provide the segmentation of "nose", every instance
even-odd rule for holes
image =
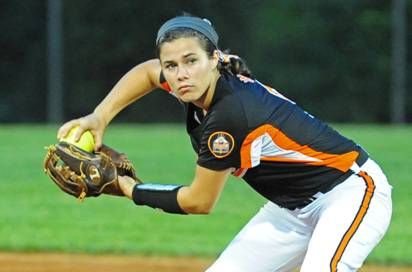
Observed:
[[[179,66],[178,68],[177,75],[177,79],[180,81],[182,81],[189,78],[189,74],[186,68],[182,66]]]

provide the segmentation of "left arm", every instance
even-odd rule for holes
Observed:
[[[227,169],[222,171],[215,171],[200,166],[196,166],[195,177],[190,186],[181,187],[178,192],[177,197],[179,205],[186,213],[195,214],[207,214],[211,212],[220,196],[231,170]]]
[[[159,206],[165,205],[164,198],[176,198],[177,204],[185,213],[192,214],[209,214],[212,210],[218,200],[230,173],[229,169],[218,171],[211,170],[197,165],[195,171],[195,176],[191,184],[187,186],[183,186],[177,189],[179,191],[175,192],[161,189],[163,185],[159,184],[159,191],[155,191],[158,193],[161,192],[162,196],[162,201],[157,202],[154,198],[153,200],[147,199],[152,204],[148,206],[153,206],[153,202]],[[131,199],[133,199],[133,191],[137,185],[134,180],[126,176],[119,176],[119,184],[125,195]],[[164,209],[166,207],[153,207],[158,208]],[[152,197],[148,193],[147,198]],[[173,201],[171,199],[167,201]]]

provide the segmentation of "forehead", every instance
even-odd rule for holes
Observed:
[[[191,53],[196,54],[207,54],[202,47],[200,42],[198,38],[194,37],[185,37],[183,38],[179,38],[172,41],[163,43],[160,47],[159,54],[161,61],[167,61],[179,59]]]

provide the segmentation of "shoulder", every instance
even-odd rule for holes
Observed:
[[[152,59],[143,63],[144,67],[151,82],[157,87],[166,91],[170,93],[172,91],[168,83],[163,75],[161,68],[161,65],[159,59]]]
[[[247,90],[259,87],[261,87],[261,86],[257,80],[252,78],[247,77],[239,74],[238,75],[234,75],[224,74],[222,77],[228,86],[234,90],[234,91]]]
[[[161,68],[160,61],[157,59],[150,59],[140,64],[146,71],[149,78],[156,86],[160,86],[160,80]]]
[[[247,120],[249,115],[257,111],[259,111],[262,106],[259,102],[259,93],[261,93],[257,90],[262,88],[261,84],[255,80],[244,76],[223,74],[217,83],[215,93],[212,104],[210,116],[219,123],[230,124],[237,124],[247,125]]]

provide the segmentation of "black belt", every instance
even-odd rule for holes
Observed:
[[[326,193],[333,189],[336,186],[344,181],[351,175],[354,173],[352,170],[349,170],[348,172],[339,179],[332,183],[328,186],[319,192],[323,193]],[[360,167],[368,160],[369,156],[367,152],[363,149],[360,146],[359,148],[359,154],[355,161],[358,166]]]
[[[360,148],[359,151],[359,155],[356,160],[356,164],[360,167],[368,160],[369,156],[368,154],[364,149]]]
[[[349,170],[348,172],[344,174],[341,178],[332,183],[328,186],[323,189],[319,192],[324,194],[330,191],[335,187],[344,181],[351,175],[353,174],[353,171]],[[360,167],[368,160],[369,156],[367,152],[363,149],[360,146],[359,151],[359,155],[355,161],[358,166]],[[309,204],[315,200],[316,198],[317,197],[313,196],[306,201],[305,202],[298,205],[288,205],[288,207],[285,207],[292,210],[296,208],[301,208]]]

